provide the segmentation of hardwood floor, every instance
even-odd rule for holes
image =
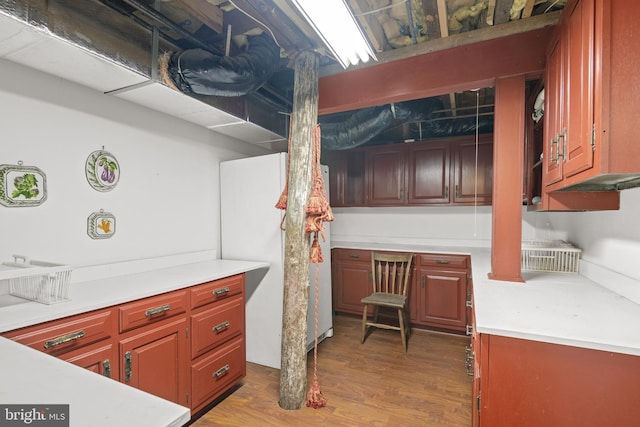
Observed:
[[[339,315],[334,318],[334,336],[320,343],[318,349],[318,378],[323,395],[327,400],[327,407],[315,409],[304,406],[299,410],[284,410],[279,407],[279,370],[248,363],[246,378],[234,392],[194,422],[194,427],[225,426],[392,426],[398,427],[423,426],[471,426],[471,378],[465,374],[465,346],[470,342],[467,337],[416,331],[410,337],[406,355],[403,351],[398,331],[375,330],[364,344],[360,343],[360,319]],[[313,351],[308,358],[308,384],[311,384],[313,369]]]

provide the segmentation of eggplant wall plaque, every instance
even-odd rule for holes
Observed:
[[[87,159],[85,167],[85,171],[86,177],[91,187],[98,191],[103,192],[111,191],[118,183],[120,176],[120,167],[116,158],[109,152],[102,150],[98,150],[91,153]]]

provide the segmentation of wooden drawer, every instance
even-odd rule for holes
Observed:
[[[108,338],[115,334],[116,327],[114,311],[111,309],[87,313],[21,329],[4,334],[5,337],[38,350],[55,356]]]
[[[188,296],[187,290],[182,290],[147,298],[123,305],[119,307],[120,333],[133,329],[157,322],[186,312],[188,304],[187,298]]]
[[[210,282],[208,282],[191,288],[191,307],[196,308],[211,303],[228,299],[233,296],[244,292],[245,276],[241,274]]]
[[[65,353],[59,357],[61,359],[81,367],[112,379],[118,380],[119,374],[119,367],[118,346],[109,341],[96,343],[90,346]]]
[[[332,253],[332,257],[341,260],[352,261],[356,261],[371,262],[371,250],[349,249],[341,249],[334,249]]]
[[[460,268],[465,269],[469,268],[469,256],[465,255],[441,254],[418,254],[418,264],[424,266],[430,266],[442,268]]]
[[[218,350],[212,352],[208,355],[198,362],[193,364],[191,370],[192,392],[192,413],[196,412],[204,406],[227,390],[227,388],[246,376],[245,349],[244,336],[240,336],[222,347]]]
[[[224,342],[238,335],[243,334],[244,330],[245,309],[244,300],[240,294],[226,301],[214,305],[210,308],[197,314],[191,315],[191,328],[192,332],[191,339],[192,358],[194,359]]]

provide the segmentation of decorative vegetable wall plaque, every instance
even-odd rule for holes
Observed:
[[[91,153],[87,159],[85,169],[87,179],[92,188],[101,192],[106,192],[112,190],[117,185],[120,175],[120,168],[118,162],[114,156],[108,152],[103,150],[98,150]]]
[[[10,165],[6,164],[0,165],[0,204],[10,207],[16,207],[37,206],[41,204],[45,201],[47,196],[46,183],[46,176],[39,168],[32,166],[23,166],[22,160],[16,165]]]
[[[87,234],[93,239],[104,239],[112,237],[116,230],[116,219],[114,215],[101,209],[99,212],[94,212],[88,217],[87,226]]]

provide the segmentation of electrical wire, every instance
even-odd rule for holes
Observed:
[[[393,7],[401,5],[407,2],[409,0],[403,0],[403,1],[393,4],[369,11],[361,13],[357,15],[358,17],[367,15],[379,12],[385,10],[393,8]]]
[[[475,141],[475,168],[474,191],[474,237],[477,237],[477,205],[478,183],[478,162],[479,140],[479,89],[476,93],[476,118]]]

